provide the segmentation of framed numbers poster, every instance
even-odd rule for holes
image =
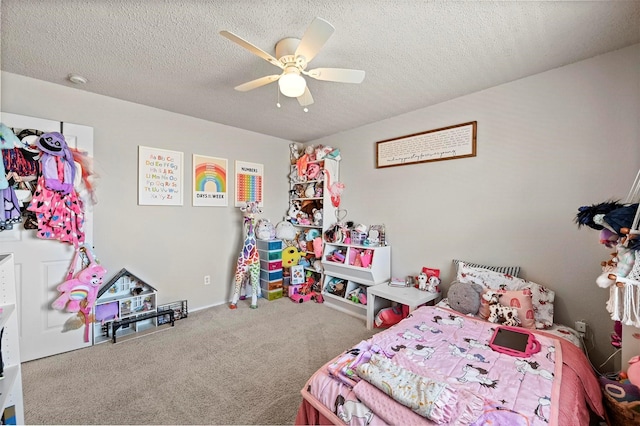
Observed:
[[[193,154],[193,206],[228,206],[227,179],[228,162],[227,159],[205,156]]]
[[[236,184],[236,190],[235,207],[242,207],[248,202],[257,202],[259,206],[263,207],[263,172],[264,166],[261,164],[245,162],[236,160],[235,164]]]
[[[139,205],[183,205],[183,153],[179,152],[143,146],[139,146],[138,202]]]

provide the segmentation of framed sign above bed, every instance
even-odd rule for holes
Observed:
[[[477,122],[473,121],[391,139],[376,142],[376,168],[380,168],[460,158],[472,157],[476,156],[476,144]]]

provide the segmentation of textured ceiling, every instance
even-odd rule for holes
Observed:
[[[187,0],[177,1],[163,0],[1,0],[2,70],[294,141],[305,142],[401,114],[640,42],[640,1],[598,1],[457,2],[362,0],[313,1],[309,0]],[[305,114],[295,99],[280,97],[281,108],[277,108],[277,82],[244,93],[233,90],[235,86],[266,75],[279,73],[279,69],[218,34],[224,28],[275,56],[274,44],[284,37],[301,37],[315,16],[328,20],[336,31],[307,69],[322,67],[353,68],[367,71],[363,84],[332,83],[306,78],[315,102]],[[79,87],[65,79],[69,73],[79,73],[88,79],[88,83]]]

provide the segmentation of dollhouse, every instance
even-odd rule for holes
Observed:
[[[120,337],[150,329],[158,325],[157,290],[127,270],[123,268],[99,290],[95,306],[94,337],[94,344],[105,342],[111,339],[115,342],[116,333]]]

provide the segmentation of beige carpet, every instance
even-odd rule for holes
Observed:
[[[139,338],[114,344],[110,342],[22,364],[26,424],[292,424],[302,398],[299,392],[312,373],[330,359],[374,334],[366,329],[364,321],[314,302],[297,304],[287,299],[271,301],[259,298],[259,309],[250,310],[248,301],[240,301],[238,309],[233,311],[224,305],[192,313],[185,319],[176,321],[175,327]]]

